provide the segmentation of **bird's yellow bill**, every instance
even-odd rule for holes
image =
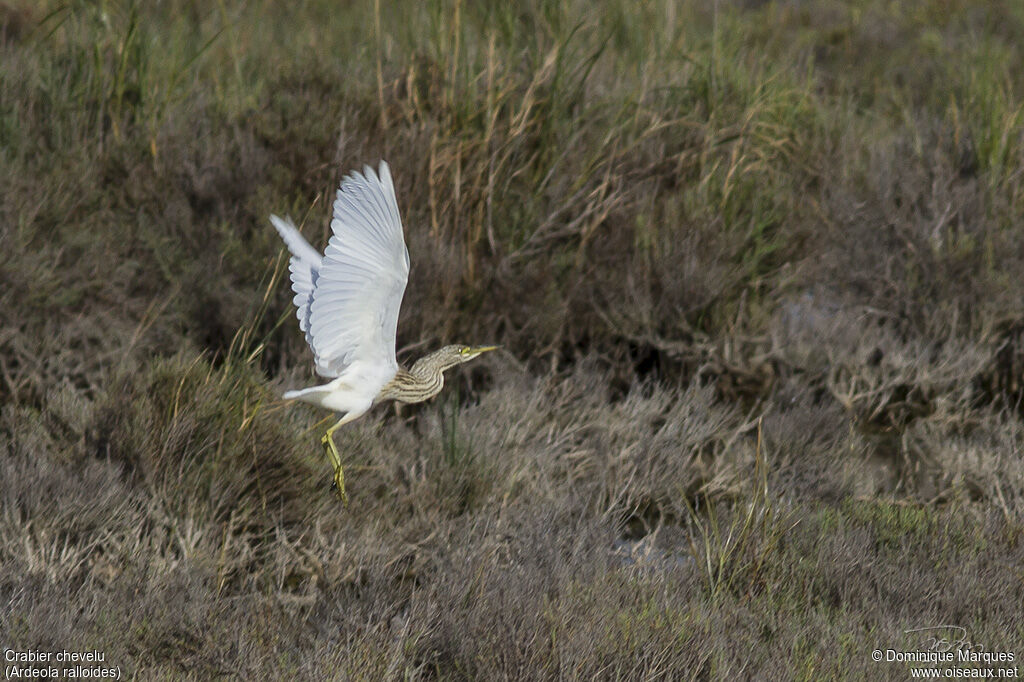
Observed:
[[[495,350],[501,347],[499,346],[488,346],[484,347],[470,347],[470,353],[478,354],[481,353]]]

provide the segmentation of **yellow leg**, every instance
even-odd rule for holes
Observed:
[[[325,447],[326,452],[334,471],[334,486],[341,501],[347,507],[348,503],[348,499],[345,487],[344,475],[339,453],[333,439],[333,433],[346,421],[342,419],[329,429],[323,437],[322,442]]]

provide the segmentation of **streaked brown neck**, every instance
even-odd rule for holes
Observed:
[[[376,401],[393,400],[405,403],[418,403],[432,398],[442,390],[444,382],[443,375],[440,371],[430,374],[423,372],[415,372],[416,366],[413,372],[400,367],[394,378],[383,387]]]

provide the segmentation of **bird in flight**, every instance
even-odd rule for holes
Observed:
[[[382,160],[377,173],[367,165],[362,172],[354,171],[342,180],[333,206],[332,233],[323,256],[313,248],[290,219],[271,215],[270,219],[291,253],[289,268],[299,326],[313,352],[316,374],[331,380],[326,384],[285,392],[283,398],[299,400],[340,413],[341,417],[321,439],[334,470],[334,485],[341,500],[347,505],[343,468],[333,434],[339,427],[364,415],[373,405],[386,400],[410,403],[422,402],[440,393],[444,383],[443,371],[497,348],[493,346],[448,345],[418,360],[408,370],[398,364],[396,357],[396,330],[401,302],[408,279],[410,263],[389,166]]]

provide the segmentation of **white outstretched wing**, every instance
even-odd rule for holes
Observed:
[[[289,264],[292,286],[295,295],[293,302],[297,309],[297,315],[301,331],[305,334],[307,343],[312,344],[312,338],[310,332],[310,307],[317,277],[322,261],[322,255],[314,249],[302,235],[290,219],[284,219],[272,214],[270,220],[286,244],[292,255]]]
[[[409,260],[389,166],[382,160],[378,176],[368,165],[363,173],[353,172],[343,180],[337,194],[331,226],[333,234],[320,263],[314,265],[301,245],[296,248],[285,238],[293,255],[291,266],[293,286],[300,324],[314,353],[317,373],[326,377],[337,377],[353,363],[360,362],[372,367],[397,370],[395,344],[398,315],[409,272]]]

